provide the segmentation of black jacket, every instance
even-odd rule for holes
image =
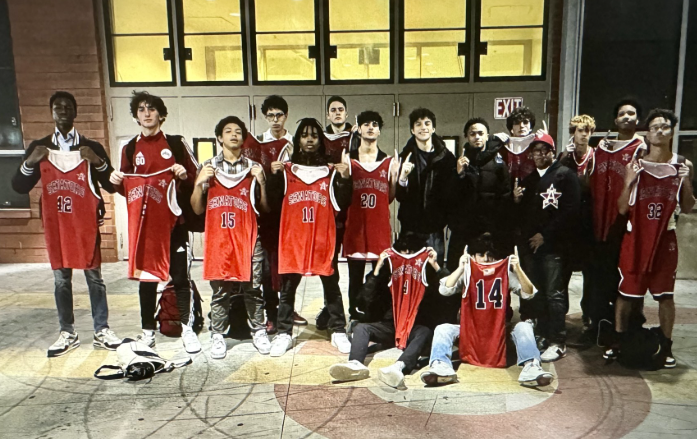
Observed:
[[[410,162],[414,163],[414,168],[408,177],[407,187],[397,184],[396,199],[400,203],[398,215],[401,224],[402,230],[420,233],[434,233],[442,230],[447,223],[447,207],[450,202],[449,197],[450,192],[448,188],[456,171],[456,160],[453,154],[446,148],[444,142],[434,133],[433,138],[433,150],[424,164],[420,158],[420,151],[413,136],[409,140],[400,155],[403,162],[410,153]]]
[[[91,175],[92,183],[96,189],[100,187],[110,193],[114,193],[115,189],[108,179],[114,169],[106,152],[101,144],[86,137],[80,134],[78,144],[71,147],[70,151],[78,151],[80,147],[86,146],[92,149],[96,155],[103,159],[108,167],[98,172],[95,167],[91,165]],[[38,164],[34,167],[31,175],[26,175],[18,168],[12,180],[12,187],[17,193],[24,194],[29,193],[36,185],[41,178],[40,166]],[[37,146],[42,145],[52,150],[60,150],[60,147],[52,143],[52,134],[41,139],[33,141],[26,150],[23,159],[23,164],[33,152]],[[100,199],[99,206],[100,219],[103,217],[105,210],[104,201]]]
[[[578,232],[580,207],[580,188],[578,179],[574,172],[562,165],[559,161],[555,161],[541,178],[536,169],[522,181],[521,186],[525,188],[522,200],[517,206],[518,213],[517,218],[521,218],[521,241],[518,245],[521,252],[529,249],[528,240],[537,233],[541,233],[544,239],[544,244],[537,249],[537,254],[543,253],[562,254],[569,250],[573,241],[573,235]]]
[[[373,269],[366,275],[364,284],[359,292],[357,303],[358,310],[363,313],[361,323],[393,322],[392,294],[388,285],[392,274],[389,264],[385,263],[375,277]],[[417,322],[424,324],[436,321],[442,324],[446,319],[439,315],[430,314],[447,314],[452,310],[428,305],[435,300],[439,300],[442,296],[438,292],[439,280],[450,273],[444,268],[437,272],[429,265],[426,270],[426,274],[429,285],[426,290],[417,314]],[[455,311],[459,310],[455,306]]]

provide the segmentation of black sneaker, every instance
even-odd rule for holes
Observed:
[[[326,308],[322,308],[315,318],[316,322],[316,329],[320,330],[324,330],[328,329],[329,315],[328,310],[327,312]]]
[[[58,340],[54,344],[50,346],[47,352],[47,357],[56,357],[61,356],[75,349],[80,346],[80,342],[77,333],[70,333],[66,331],[61,331]]]
[[[673,341],[670,339],[666,338],[664,342],[665,346],[667,350],[667,356],[664,363],[664,368],[675,368],[677,364],[675,359],[672,353],[672,347]]]
[[[609,361],[613,361],[617,359],[618,353],[618,349],[614,347],[610,347],[603,352],[603,358]]]

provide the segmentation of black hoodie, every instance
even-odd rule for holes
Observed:
[[[428,234],[442,231],[447,223],[447,206],[449,202],[449,192],[448,187],[456,171],[456,160],[454,156],[446,147],[441,138],[434,134],[432,138],[433,151],[429,153],[420,152],[413,135],[408,141],[400,155],[402,162],[411,153],[410,162],[415,165],[408,177],[408,185],[405,187],[398,183],[396,193],[396,199],[400,203],[398,215],[401,224],[402,230]]]

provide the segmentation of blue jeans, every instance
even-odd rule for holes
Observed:
[[[431,366],[436,361],[440,361],[449,366],[453,373],[451,356],[454,343],[460,334],[460,325],[448,324],[441,324],[435,328],[430,357]],[[535,359],[540,360],[540,353],[536,345],[532,324],[525,322],[519,322],[512,331],[511,336],[516,347],[517,355],[517,364],[522,366],[525,362]]]
[[[55,292],[54,294],[59,318],[60,330],[72,333],[75,333],[74,322],[72,284],[72,278],[73,270],[69,268],[54,270]],[[94,329],[97,332],[108,327],[108,309],[105,284],[101,276],[101,268],[96,268],[89,270],[84,270],[90,298],[91,307]]]

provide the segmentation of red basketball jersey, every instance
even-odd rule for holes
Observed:
[[[136,142],[132,160],[133,169],[133,173],[137,175],[146,175],[158,172],[158,170],[169,168],[175,164],[176,160],[172,151],[167,142],[165,134],[161,131],[152,136],[145,136],[139,135]]]
[[[682,179],[678,176],[678,172],[674,164],[648,162],[639,160],[642,169],[639,174],[637,182],[630,196],[630,209],[627,230],[622,241],[619,266],[622,272],[640,273],[651,272],[656,255],[656,249],[662,236],[666,234],[667,226],[677,206]]]
[[[247,281],[251,280],[251,266],[253,252],[257,237],[257,212],[255,206],[255,195],[256,179],[250,174],[250,168],[237,174],[228,174],[218,171],[210,181],[208,193],[205,234],[203,276],[204,280]]]
[[[169,168],[156,173],[146,175],[126,174],[123,183],[127,203],[128,215],[129,250],[128,273],[129,278],[147,282],[165,281],[169,278],[170,256],[170,239],[172,230],[181,212],[176,200],[176,191],[174,175]]]
[[[50,150],[48,158],[40,163],[42,186],[41,211],[47,249],[52,269],[70,268],[75,269],[92,269],[100,266],[101,261],[100,250],[98,244],[98,206],[101,198],[92,184],[89,162],[80,158],[80,152],[67,152]]]
[[[625,168],[643,145],[643,141],[639,139],[634,139],[630,141],[616,141],[614,150],[609,150],[601,146],[597,147],[594,156],[594,166],[591,172],[590,185],[593,202],[593,219],[595,236],[598,241],[606,241],[609,230],[616,220],[618,214],[617,201],[624,187]]]
[[[389,157],[378,162],[363,164],[356,160],[351,160],[351,173],[353,181],[352,203],[348,210],[345,232],[343,242],[343,256],[357,259],[376,260],[384,249],[389,248],[391,243],[391,233],[389,203],[390,205],[389,192],[390,185],[389,178],[389,172],[393,158]]]
[[[390,264],[392,274],[388,285],[391,291],[395,332],[395,344],[398,349],[405,349],[410,332],[412,328],[427,286],[426,268],[429,251],[426,247],[413,254],[405,255],[400,253],[392,248],[387,248],[387,252],[389,256],[387,260]]]
[[[577,166],[577,177],[583,177],[587,172],[592,172],[594,162],[595,152],[595,148],[589,146],[585,155],[580,161],[578,160],[573,152],[570,153]]]
[[[308,166],[286,163],[284,172],[285,184],[285,195],[283,201],[280,226],[279,274],[298,273],[306,276],[317,275],[330,276],[333,272],[332,263],[335,247],[336,233],[335,214],[340,210],[335,199],[332,185],[335,173],[330,166]]]
[[[461,314],[459,350],[461,358],[473,365],[489,367],[506,367],[506,312],[510,298],[509,287],[509,258],[490,263],[479,264],[471,257],[465,272],[466,279],[461,306]]]
[[[325,138],[324,142],[326,155],[330,156],[332,163],[341,163],[341,156],[343,151],[349,152],[351,133],[349,132],[342,132],[337,134],[333,134],[323,133]]]
[[[292,153],[292,145],[284,138],[267,142],[261,142],[252,135],[248,135],[241,149],[241,153],[246,157],[258,163],[260,163],[264,170],[267,174],[271,172],[271,163],[275,161],[285,161],[289,160]]]
[[[515,184],[515,178],[519,179],[519,184],[526,177],[535,170],[535,165],[534,160],[530,157],[528,149],[530,144],[534,138],[534,134],[521,138],[513,137],[509,138],[510,145],[506,145],[499,151],[505,163],[507,164],[512,184]]]

